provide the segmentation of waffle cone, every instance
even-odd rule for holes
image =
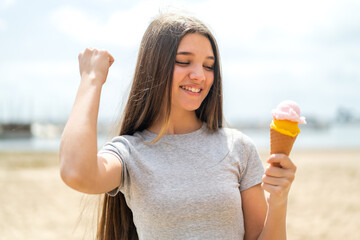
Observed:
[[[287,155],[288,157],[291,151],[296,138],[296,136],[294,137],[289,136],[282,134],[271,128],[270,129],[270,154],[278,153],[282,153]]]

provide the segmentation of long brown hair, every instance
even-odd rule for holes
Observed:
[[[168,13],[160,15],[151,22],[142,39],[138,56],[137,63],[130,93],[122,118],[119,135],[133,135],[135,132],[144,130],[150,127],[156,120],[162,110],[162,105],[165,100],[165,125],[162,130],[166,129],[166,123],[168,123],[171,109],[171,96],[165,92],[171,92],[174,65],[178,46],[181,40],[186,34],[193,33],[198,33],[208,38],[211,44],[215,59],[214,70],[214,82],[207,96],[196,111],[196,115],[202,122],[206,122],[208,128],[215,131],[222,126],[223,119],[222,106],[222,85],[220,63],[218,47],[214,37],[206,26],[197,19],[193,17]],[[104,193],[102,212],[98,227],[97,238],[101,240],[118,239],[125,240],[138,238],[131,211],[127,205],[123,194],[120,191],[114,198]],[[161,131],[157,139],[161,137],[165,131]]]

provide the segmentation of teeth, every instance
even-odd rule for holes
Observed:
[[[196,93],[200,92],[201,89],[194,88],[185,86],[181,86],[181,88],[182,88],[189,91]]]

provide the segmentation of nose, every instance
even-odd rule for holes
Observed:
[[[189,78],[192,80],[197,81],[201,81],[205,80],[205,76],[204,69],[202,65],[197,65],[192,68],[190,73],[189,74]]]

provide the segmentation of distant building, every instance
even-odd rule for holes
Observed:
[[[23,124],[12,123],[8,124],[0,124],[0,138],[28,138],[32,137],[31,130],[31,124]]]

